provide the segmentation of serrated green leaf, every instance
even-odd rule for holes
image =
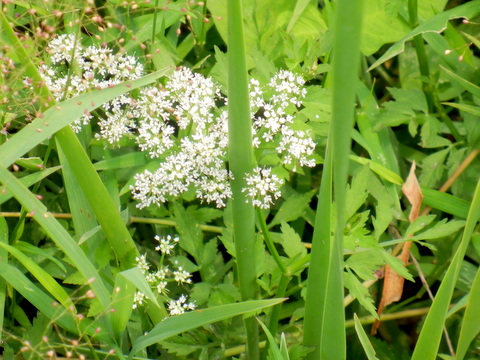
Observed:
[[[433,227],[423,232],[419,233],[418,232],[410,239],[415,240],[437,239],[451,235],[459,230],[464,227],[466,221],[456,220],[452,220],[447,223],[447,219],[442,219],[436,223]]]
[[[351,296],[359,301],[362,306],[373,316],[378,319],[378,315],[377,315],[373,300],[367,288],[365,288],[355,275],[349,271],[344,273],[345,286],[349,291]]]
[[[306,256],[307,252],[305,246],[302,244],[300,236],[296,233],[294,229],[288,225],[284,220],[281,224],[282,238],[282,245],[286,254],[289,258],[293,258],[297,256]]]
[[[405,238],[412,236],[427,226],[435,219],[436,215],[424,215],[426,216],[421,216],[416,219],[410,224],[405,233]]]
[[[311,191],[303,194],[294,194],[287,199],[281,206],[274,218],[268,226],[270,228],[275,225],[281,224],[283,221],[287,222],[298,219],[309,206],[309,204],[315,192]]]

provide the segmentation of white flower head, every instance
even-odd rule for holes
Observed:
[[[172,238],[171,234],[166,237],[160,238],[157,234],[154,239],[160,243],[160,245],[156,246],[154,250],[159,251],[163,254],[170,255],[176,244],[177,242],[178,244],[179,239],[178,237]]]
[[[192,275],[188,272],[182,269],[184,268],[180,267],[177,270],[173,271],[174,278],[179,284],[182,283],[192,283],[191,277]]]
[[[262,209],[269,209],[273,205],[275,200],[281,197],[281,193],[280,189],[284,181],[274,174],[272,174],[270,168],[265,168],[263,169],[258,167],[254,169],[254,173],[246,176],[247,187],[241,190],[247,193],[248,198],[247,201],[251,201],[253,205]]]
[[[187,303],[187,296],[183,295],[182,294],[178,300],[173,300],[169,301],[168,308],[169,312],[171,316],[179,315],[185,313],[186,311],[195,310],[196,306],[194,302]]]

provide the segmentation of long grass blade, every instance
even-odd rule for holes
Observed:
[[[284,301],[286,299],[270,299],[266,300],[254,300],[243,302],[218,306],[202,310],[198,310],[170,317],[159,323],[146,335],[140,338],[135,341],[131,353],[132,356],[146,347],[163,340],[186,331],[215,322],[221,321],[236,316],[260,311],[265,308],[273,306]]]
[[[477,337],[480,332],[480,314],[479,310],[480,302],[480,269],[478,269],[469,294],[467,306],[463,318],[462,326],[460,332],[456,355],[456,360],[462,360],[466,353],[471,342]]]
[[[442,335],[442,331],[447,314],[451,299],[460,271],[465,254],[472,235],[476,225],[480,217],[480,180],[479,180],[475,191],[466,222],[464,231],[461,242],[446,273],[434,300],[421,331],[421,332],[411,360],[432,360],[436,359],[437,354]]]
[[[329,141],[318,203],[307,288],[305,319],[304,345],[316,347],[314,351],[308,354],[306,358],[312,360],[320,359],[343,360],[346,356],[345,318],[343,304],[343,249],[344,209],[346,194],[347,172],[351,139],[350,136],[353,123],[355,96],[358,78],[359,60],[359,44],[362,14],[362,1],[338,1],[334,27],[334,40],[332,69],[333,87],[332,121],[330,126]],[[332,185],[334,189],[335,214],[334,239],[330,234],[330,223],[332,215]]]

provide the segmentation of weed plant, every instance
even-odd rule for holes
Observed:
[[[0,311],[2,359],[339,359],[425,360],[479,358],[480,250],[479,126],[480,1],[416,0],[407,1],[357,0],[315,1],[260,0],[28,1],[3,0],[0,17]]]

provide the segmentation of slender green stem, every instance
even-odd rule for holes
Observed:
[[[272,310],[269,316],[268,325],[269,330],[274,337],[277,332],[278,327],[278,323],[280,319],[280,315],[282,307],[282,302],[272,308]],[[285,296],[287,286],[291,279],[291,277],[284,274],[282,274],[277,290],[276,294],[276,298],[284,298]]]
[[[265,243],[276,263],[283,275],[287,275],[287,269],[284,264],[270,236],[270,234],[266,224],[265,218],[261,209],[257,208],[256,212],[259,220],[259,223]]]
[[[253,154],[248,88],[248,79],[244,38],[242,8],[241,0],[228,0],[228,60],[229,140],[229,165],[234,177],[231,183],[233,198],[232,202],[234,238],[236,250],[237,272],[242,300],[254,299],[257,292],[255,258],[255,212],[253,206],[246,202],[246,198],[242,190],[246,185],[245,174],[252,173],[254,161]],[[259,359],[258,334],[258,325],[254,318],[245,319],[245,324],[247,336],[248,359],[253,360]]]

